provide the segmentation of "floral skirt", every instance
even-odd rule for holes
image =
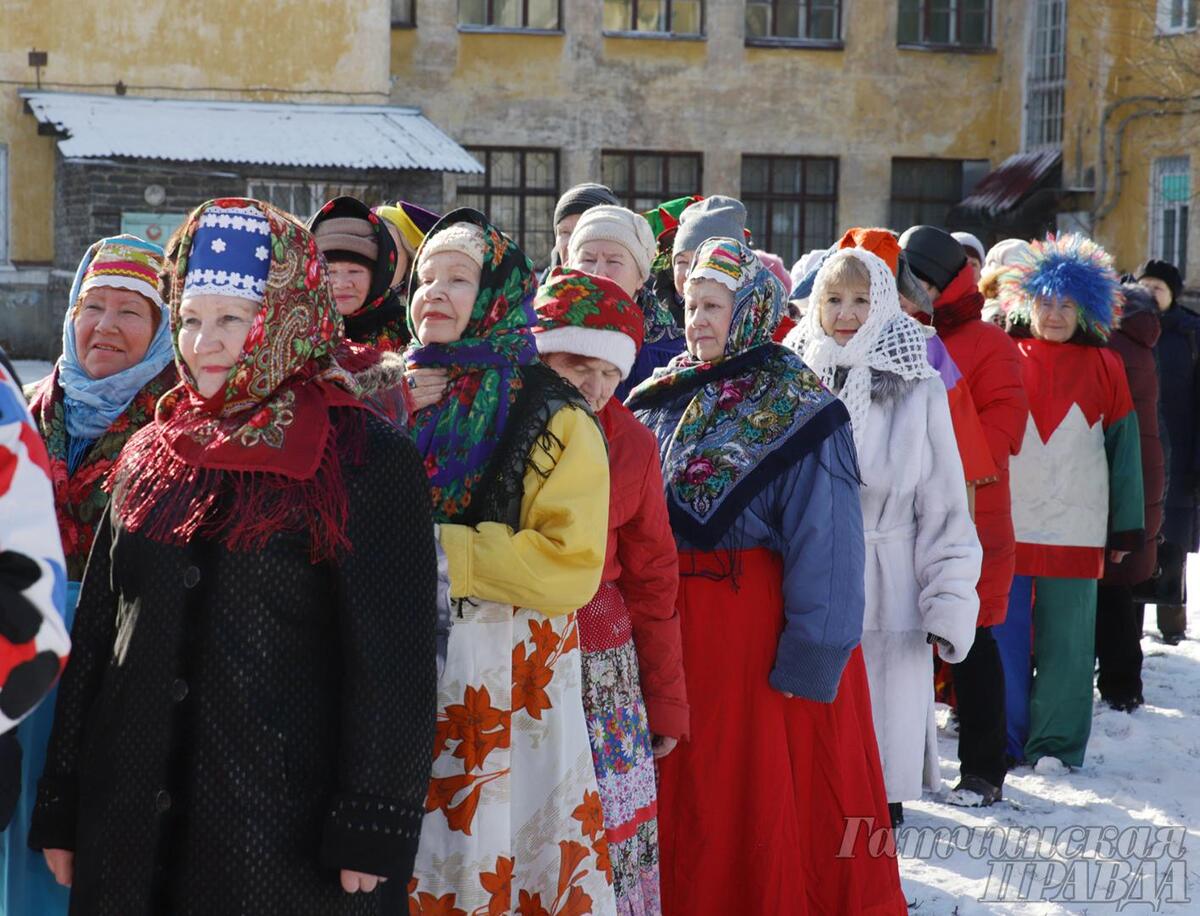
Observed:
[[[604,816],[617,902],[617,912],[623,916],[659,916],[661,909],[659,890],[659,861],[655,770],[628,610],[617,587],[604,583],[593,600],[577,613],[583,656],[583,703]]]
[[[440,679],[433,770],[413,878],[408,888],[410,916],[487,913],[614,914],[614,900],[602,810],[582,710],[579,638],[575,614],[553,617],[484,600],[462,601],[450,631],[446,667]]]

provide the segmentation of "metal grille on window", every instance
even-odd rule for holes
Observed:
[[[827,247],[835,241],[837,193],[837,159],[831,158],[743,155],[741,195],[747,209],[747,224],[755,247],[779,255],[789,266],[808,250]]]
[[[1035,0],[1034,15],[1027,69],[1025,147],[1030,150],[1042,147],[1057,147],[1062,145],[1066,73],[1066,0]]]
[[[640,212],[649,210],[667,200],[699,193],[701,180],[701,153],[674,153],[603,151],[601,161],[602,180],[628,208]]]
[[[559,155],[557,150],[517,148],[475,148],[469,150],[485,169],[482,175],[463,176],[457,181],[456,206],[474,207],[484,213],[492,223],[515,239],[538,268],[547,265],[554,241],[553,210],[558,197],[559,169]]]
[[[1182,273],[1186,270],[1189,219],[1190,211],[1190,157],[1158,158],[1154,163],[1153,172],[1151,228],[1151,250],[1156,258],[1175,264]]]
[[[890,215],[890,225],[900,231],[915,225],[932,225],[945,228],[949,210],[962,200],[969,188],[966,176],[970,172],[971,183],[978,180],[981,171],[974,162],[955,159],[928,159],[894,158],[892,162]]]

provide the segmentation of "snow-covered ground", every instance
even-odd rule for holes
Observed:
[[[13,360],[14,367],[23,384],[28,384],[39,380],[50,373],[54,367],[51,362],[36,360],[19,360]]]
[[[1200,914],[1200,642],[1193,637],[1172,648],[1159,640],[1151,606],[1143,639],[1145,705],[1131,714],[1113,711],[1096,697],[1091,738],[1084,767],[1074,772],[1042,773],[1024,767],[1009,774],[1004,800],[992,809],[957,809],[931,797],[905,805],[906,821],[897,833],[903,883],[912,914],[1071,914],[1131,913]],[[939,731],[939,749],[945,790],[958,780],[956,738]],[[1188,573],[1190,594],[1200,596],[1200,563],[1192,561]],[[939,707],[939,726],[946,723],[949,711]]]

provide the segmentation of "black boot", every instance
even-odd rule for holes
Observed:
[[[891,819],[892,828],[896,828],[904,823],[904,815],[902,803],[889,803],[889,812]]]

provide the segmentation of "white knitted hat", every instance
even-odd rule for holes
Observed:
[[[630,252],[643,279],[648,278],[657,248],[653,232],[647,220],[639,214],[620,206],[603,205],[590,208],[582,214],[571,235],[568,250],[568,261],[573,264],[580,248],[589,241],[610,241],[622,245]]]
[[[458,252],[467,256],[482,269],[485,252],[485,243],[482,229],[474,223],[460,222],[451,225],[426,238],[419,254],[418,263],[422,262],[433,254],[450,251]]]

